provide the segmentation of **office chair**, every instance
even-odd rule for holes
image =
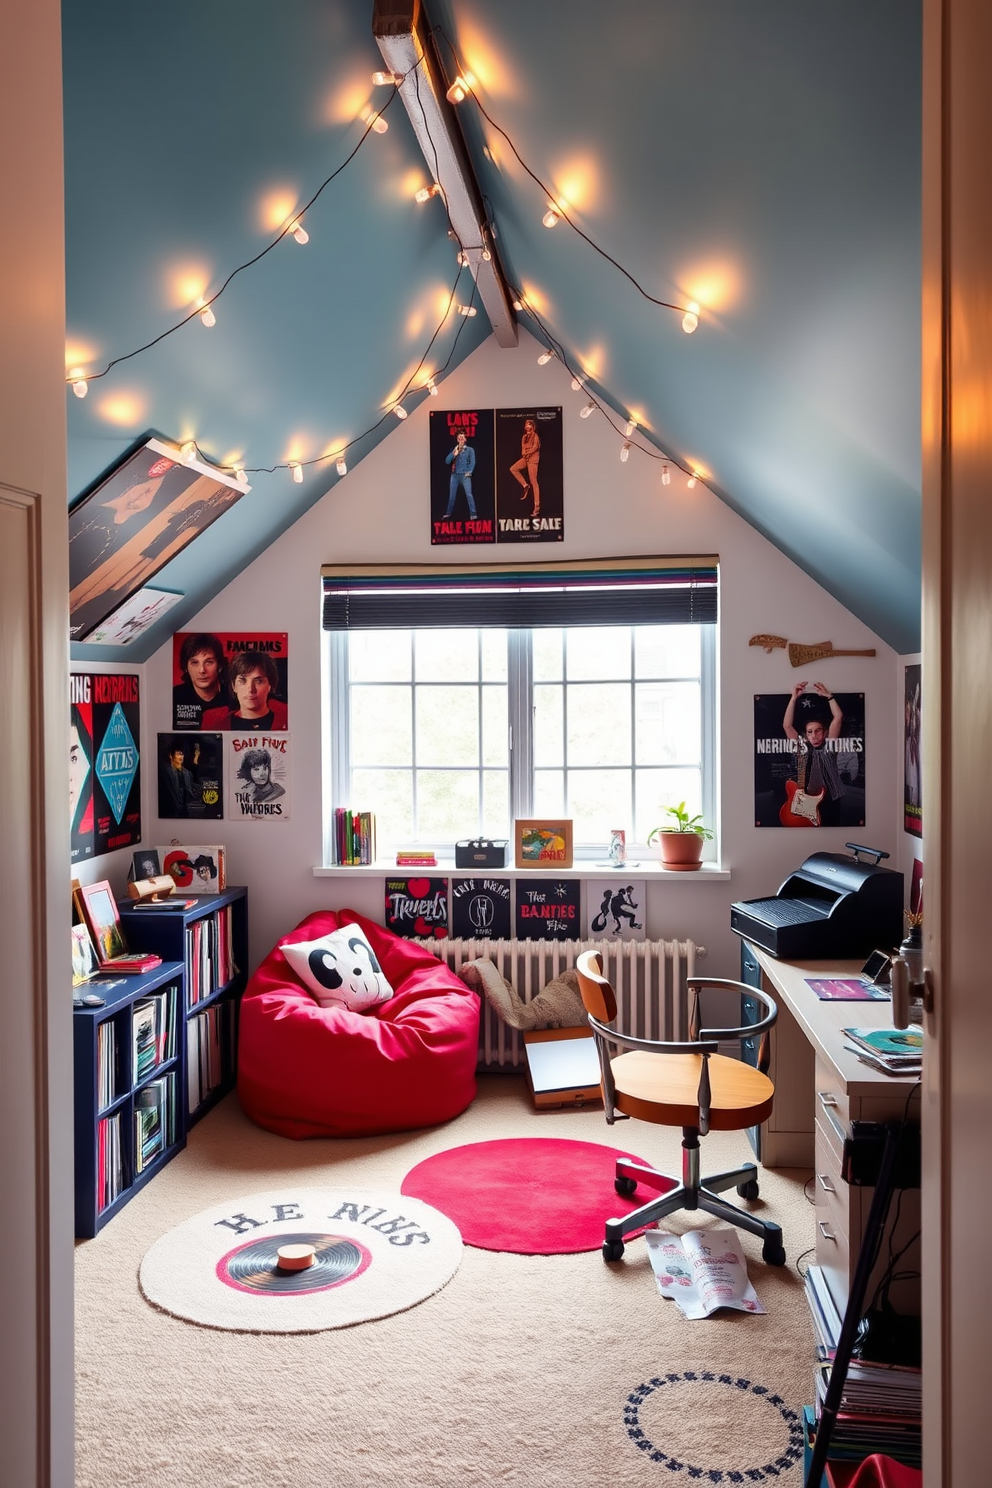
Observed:
[[[701,1180],[699,1138],[710,1130],[744,1130],[765,1120],[771,1111],[774,1087],[766,1072],[769,1064],[768,1031],[777,1019],[777,1005],[765,992],[732,980],[689,977],[689,1040],[681,1042],[656,1041],[622,1034],[612,1026],[618,1012],[611,983],[602,974],[602,961],[596,951],[585,951],[576,962],[580,990],[599,1055],[606,1122],[633,1117],[663,1125],[683,1128],[682,1184],[620,1218],[606,1220],[603,1259],[614,1262],[624,1256],[624,1236],[678,1210],[702,1210],[763,1238],[762,1258],[771,1265],[784,1265],[786,1258],[780,1226],[738,1208],[717,1196],[732,1187],[747,1201],[758,1197],[757,1167],[754,1163]],[[731,990],[758,1000],[766,1013],[762,1020],[746,1027],[707,1030],[699,1026],[699,993],[705,987]],[[668,1176],[625,1158],[616,1164],[615,1188],[618,1194],[632,1195],[639,1184],[656,1189],[673,1181]],[[718,1054],[718,1040],[761,1036],[757,1067]],[[611,1056],[611,1044],[627,1051]]]

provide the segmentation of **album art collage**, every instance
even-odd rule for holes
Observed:
[[[384,926],[406,938],[517,939],[549,941],[573,941],[579,939],[645,940],[646,883],[618,872],[611,878],[585,880],[586,904],[583,920],[580,880],[550,878],[518,880],[514,890],[510,879],[478,877],[453,878],[426,876],[388,878],[385,882]]]
[[[288,685],[288,633],[177,632],[173,638],[171,732],[157,734],[158,814],[161,819],[286,821],[290,818],[292,795],[292,737],[290,733]]]

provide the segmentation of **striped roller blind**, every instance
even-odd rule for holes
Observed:
[[[482,627],[520,627],[650,624],[715,624],[718,616],[718,560],[714,557],[640,557],[532,564],[414,565],[325,565],[322,570],[324,628],[328,630]]]

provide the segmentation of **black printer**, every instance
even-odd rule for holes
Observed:
[[[904,891],[902,873],[879,865],[886,852],[847,842],[853,856],[824,852],[814,853],[781,884],[776,897],[737,902],[731,905],[731,928],[748,941],[780,958],[792,960],[837,959],[865,956],[875,949],[897,947],[902,939]],[[861,853],[873,860],[863,862]]]

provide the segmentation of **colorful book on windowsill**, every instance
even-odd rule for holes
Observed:
[[[401,867],[437,867],[437,861],[436,854],[430,851],[416,850],[398,850],[396,854],[396,866]]]

